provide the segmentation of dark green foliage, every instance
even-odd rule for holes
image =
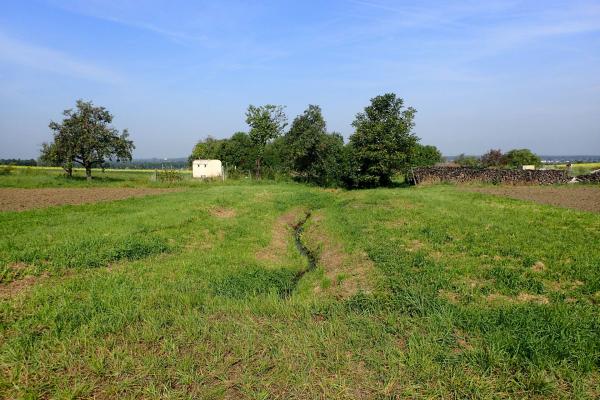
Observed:
[[[192,153],[189,157],[189,163],[191,164],[193,160],[200,159],[217,159],[221,160],[223,156],[225,144],[228,139],[216,139],[211,136],[209,136],[204,139],[198,142],[193,148]]]
[[[470,167],[477,168],[482,166],[481,163],[480,159],[474,156],[468,156],[463,153],[458,156],[454,161],[456,163],[463,167]]]
[[[412,167],[432,166],[443,161],[442,155],[440,151],[435,146],[429,145],[424,145],[417,143],[414,148],[410,163]]]
[[[265,146],[261,165],[262,167],[262,176],[266,178],[272,176],[279,174],[287,174],[289,170],[289,165],[288,161],[289,157],[289,152],[283,136],[279,136]]]
[[[267,144],[282,134],[287,124],[287,118],[284,111],[284,107],[268,104],[260,107],[250,105],[246,113],[246,122],[250,127],[249,137],[255,148],[256,152],[256,171],[257,177],[260,177],[260,170],[265,148]]]
[[[34,159],[0,159],[0,165],[6,165],[25,166],[37,166],[37,161]]]
[[[248,134],[244,132],[235,132],[230,139],[226,140],[222,148],[222,159],[227,169],[240,169],[243,171],[251,171],[256,158],[256,151]]]
[[[42,143],[42,147],[40,153],[40,164],[47,166],[59,166],[63,168],[67,176],[71,178],[73,171],[73,158],[71,152],[71,145],[67,143],[65,135],[55,135],[54,142],[50,143]]]
[[[237,132],[227,139],[216,139],[210,136],[200,141],[195,145],[191,155],[189,157],[189,163],[196,159],[216,159],[221,160],[225,168],[229,171],[241,170],[239,172],[247,172],[252,170],[255,164],[257,149],[247,133],[243,132]]]
[[[161,169],[163,170],[159,170],[155,171],[156,179],[157,181],[161,182],[165,182],[169,183],[178,182],[183,180],[183,176],[181,172],[177,170],[173,169]]]
[[[361,187],[375,187],[390,184],[394,174],[409,167],[411,153],[419,139],[412,132],[416,110],[411,107],[405,108],[403,100],[391,92],[371,99],[371,104],[365,108],[364,112],[359,113],[352,124],[357,131],[350,137],[351,155],[351,164],[350,179],[354,181],[352,186]]]
[[[61,123],[52,122],[48,125],[53,132],[53,142],[42,144],[40,160],[45,163],[52,165],[62,166],[70,177],[71,176],[74,163],[78,163],[85,168],[87,180],[91,179],[91,168],[104,166],[106,159],[113,159],[117,161],[125,160],[132,161],[132,151],[135,147],[132,141],[128,139],[128,133],[126,129],[121,133],[110,126],[113,116],[103,107],[95,107],[92,102],[86,102],[78,99],[75,110],[69,109],[62,112],[65,117]]]
[[[295,118],[290,130],[285,137],[285,141],[287,157],[291,170],[299,180],[313,183],[323,186],[335,186],[341,182],[343,170],[343,137],[337,133],[327,134],[326,125],[319,106],[309,105],[302,115]]]
[[[513,149],[505,154],[506,162],[507,166],[519,168],[524,165],[533,165],[537,166],[541,165],[541,161],[540,157],[534,154],[531,150],[527,149]]]
[[[403,100],[391,92],[371,99],[371,104],[358,114],[353,124],[356,130],[345,147],[341,134],[327,132],[326,123],[319,106],[311,105],[300,115],[295,118],[288,133],[282,137],[287,121],[283,106],[267,105],[258,107],[250,105],[246,113],[246,121],[250,127],[250,133],[238,132],[228,139],[215,139],[210,136],[196,144],[189,159],[220,159],[231,176],[241,175],[254,170],[257,177],[280,178],[288,175],[297,180],[316,184],[320,186],[373,187],[390,184],[394,174],[405,171],[411,166],[432,165],[441,161],[441,154],[435,146],[418,145],[419,138],[413,134],[415,108],[404,108]]]

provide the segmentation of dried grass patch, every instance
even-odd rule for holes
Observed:
[[[545,264],[543,262],[539,261],[536,261],[532,267],[532,270],[535,272],[541,272],[545,270],[546,268]]]
[[[498,293],[492,293],[486,296],[485,298],[487,302],[496,303],[528,303],[545,304],[549,304],[549,300],[546,296],[542,295],[538,295],[521,292],[517,297],[503,295]]]
[[[210,214],[215,217],[220,218],[232,218],[236,216],[236,212],[234,209],[219,207],[217,207],[210,210]]]
[[[440,297],[448,301],[453,304],[458,304],[460,301],[460,294],[450,291],[442,289],[441,288],[438,292],[439,297]]]
[[[46,279],[49,275],[45,273],[39,276],[28,275],[20,279],[14,280],[5,284],[0,284],[0,298],[10,298],[28,290],[33,286],[37,284],[41,280]]]

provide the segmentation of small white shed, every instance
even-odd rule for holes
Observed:
[[[192,176],[195,178],[206,178],[223,177],[223,169],[222,164],[220,160],[194,160],[192,166]]]

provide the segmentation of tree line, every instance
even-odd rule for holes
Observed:
[[[37,166],[38,164],[36,160],[34,159],[0,159],[0,165],[24,166]]]
[[[249,106],[245,114],[249,132],[237,132],[227,139],[206,138],[195,145],[189,159],[218,159],[223,162],[230,174],[247,173],[259,178],[280,175],[290,176],[296,180],[323,186],[343,186],[349,188],[366,188],[390,185],[395,174],[407,172],[411,167],[433,165],[442,161],[442,155],[435,146],[423,145],[413,131],[416,109],[405,106],[403,99],[391,92],[372,98],[363,111],[358,113],[352,123],[354,130],[346,144],[341,134],[328,131],[321,109],[318,105],[310,105],[288,125],[285,107],[277,105]],[[94,106],[92,102],[78,100],[75,109],[64,110],[62,122],[51,121],[49,126],[53,133],[53,141],[42,145],[40,160],[41,164],[61,166],[68,176],[72,175],[74,165],[78,164],[85,169],[87,179],[91,179],[93,168],[106,167],[108,162],[131,162],[134,146],[126,129],[121,132],[111,126],[113,115],[103,107]],[[454,161],[465,166],[504,168],[530,164],[539,165],[542,161],[528,149],[515,149],[504,154],[499,150],[491,150],[479,158],[461,155]]]
[[[478,168],[518,168],[524,165],[533,165],[537,167],[542,164],[541,158],[528,149],[513,149],[505,153],[504,153],[499,149],[491,149],[480,157],[468,156],[461,154],[453,161],[462,166]]]
[[[432,165],[442,161],[442,155],[436,147],[419,144],[420,140],[413,132],[416,109],[404,106],[404,101],[392,92],[372,98],[370,104],[357,114],[352,124],[355,129],[347,144],[340,133],[328,132],[321,108],[317,105],[309,105],[303,113],[295,117],[288,129],[288,122],[284,107],[270,104],[262,106],[250,105],[246,113],[246,122],[249,127],[249,132],[237,132],[227,139],[206,138],[195,145],[189,159],[220,159],[231,173],[236,171],[251,174],[257,177],[285,174],[297,180],[323,186],[343,186],[351,188],[375,187],[389,185],[394,175],[406,171],[412,166]]]

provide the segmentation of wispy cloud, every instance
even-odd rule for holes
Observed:
[[[53,49],[35,45],[16,39],[10,37],[0,32],[0,60],[21,66],[45,71],[63,75],[108,83],[117,83],[122,81],[122,77],[113,71],[73,57],[63,52]]]
[[[192,42],[207,45],[211,42],[206,35],[197,35],[191,34],[181,31],[166,29],[150,23],[108,15],[78,11],[78,13],[94,18],[141,30],[147,31],[170,39],[176,42],[183,43]]]
[[[179,29],[161,24],[161,14],[155,15],[150,17],[143,12],[138,2],[116,1],[79,1],[75,0],[71,1],[62,1],[48,0],[52,5],[68,12],[100,20],[151,33],[168,39],[180,44],[200,44],[206,46],[210,46],[211,42],[207,35],[184,29]],[[189,14],[180,16],[190,18]],[[152,9],[148,4],[148,8]]]

